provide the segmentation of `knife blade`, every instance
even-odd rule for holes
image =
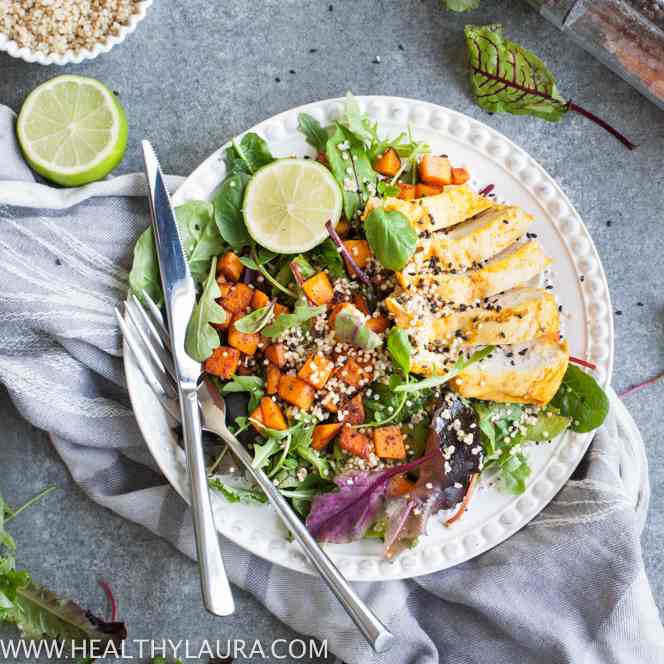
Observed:
[[[185,347],[186,329],[196,302],[196,289],[186,258],[172,205],[156,155],[150,143],[144,139],[142,143],[150,209],[163,291],[167,322],[170,333],[173,362],[177,378],[178,394],[190,487],[195,537],[203,597],[206,608],[215,615],[224,616],[232,614],[235,608],[229,582],[224,567],[213,517],[207,481],[207,469],[203,445],[197,386],[201,373],[201,365],[186,354]]]

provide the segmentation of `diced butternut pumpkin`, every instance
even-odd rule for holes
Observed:
[[[285,348],[283,344],[280,343],[271,344],[266,347],[264,353],[269,362],[276,366],[280,368],[284,366],[286,361],[285,352]]]
[[[372,451],[372,443],[369,437],[352,428],[349,424],[345,424],[342,429],[339,443],[343,450],[351,454],[367,459],[370,455]]]
[[[274,317],[276,318],[283,314],[287,314],[291,312],[290,311],[288,307],[284,305],[279,303],[275,303],[274,310]]]
[[[363,402],[363,394],[360,392],[351,399],[343,404],[339,411],[338,420],[348,424],[357,425],[363,424],[365,420],[365,414]]]
[[[401,460],[406,459],[406,452],[404,440],[400,427],[396,425],[386,426],[373,429],[373,440],[375,452],[378,457],[386,459]]]
[[[366,315],[369,315],[369,311],[368,304],[366,298],[362,295],[358,293],[353,295],[352,300],[353,305],[359,310]]]
[[[243,316],[239,315],[236,315],[228,330],[228,344],[246,355],[252,356],[257,352],[260,337],[260,333],[244,333],[239,331],[235,326],[235,321]]]
[[[443,192],[443,187],[440,186],[430,185],[422,183],[417,183],[415,190],[415,197],[420,198],[437,195]]]
[[[279,405],[270,397],[265,396],[261,398],[260,406],[262,414],[262,419],[265,426],[269,428],[281,431],[286,430],[288,426],[287,422]]]
[[[432,185],[443,186],[448,185],[452,183],[452,168],[449,159],[444,156],[436,156],[427,154],[422,157],[418,167],[419,178],[424,183]]]
[[[333,287],[328,276],[325,272],[320,272],[304,282],[303,289],[308,298],[316,305],[327,305],[332,301],[334,293]]]
[[[340,367],[335,372],[335,376],[340,380],[353,387],[358,387],[363,377],[363,368],[352,358],[348,358],[348,360]]]
[[[321,450],[326,447],[329,442],[338,434],[343,424],[336,422],[338,423],[323,424],[317,425],[314,429],[312,439],[312,449]]]
[[[285,374],[280,377],[278,393],[281,398],[286,402],[304,411],[308,410],[312,405],[315,395],[315,391],[313,387],[299,377]]]
[[[253,293],[252,299],[250,304],[252,309],[258,309],[262,307],[266,306],[270,303],[270,299],[268,295],[264,292],[260,290],[255,289]]]
[[[373,165],[374,170],[383,175],[392,177],[398,173],[401,167],[401,159],[394,148],[389,148],[375,159]]]
[[[257,432],[263,433],[263,429],[259,424],[264,424],[261,405],[259,405],[253,412],[249,414],[249,419],[252,425]]]
[[[338,235],[342,238],[346,237],[349,234],[351,227],[348,221],[343,217],[338,223],[335,229]]]
[[[461,185],[467,183],[470,179],[470,175],[466,168],[452,168],[452,184],[457,185]]]
[[[400,497],[412,492],[415,487],[415,483],[408,479],[404,473],[391,478],[388,483],[387,493],[389,497]]]
[[[318,390],[322,389],[328,381],[334,370],[334,363],[321,354],[312,354],[307,359],[305,363],[298,372],[298,377],[305,381]]]
[[[223,274],[218,273],[216,278],[217,284],[221,292],[220,299],[222,299],[227,296],[230,291],[231,285]]]
[[[240,353],[237,349],[226,346],[221,346],[214,349],[213,353],[206,361],[204,365],[205,372],[219,377],[226,380],[230,379],[236,372],[240,359]]]
[[[330,413],[338,413],[338,396],[332,393],[328,392],[321,401],[321,405]]]
[[[416,185],[399,182],[397,184],[399,188],[399,193],[398,198],[404,200],[412,200],[416,198]]]
[[[240,281],[244,268],[238,256],[233,251],[229,251],[224,254],[217,267],[218,272],[224,275],[229,281],[236,282]]]
[[[371,252],[368,241],[364,240],[345,240],[343,243],[345,247],[360,268],[364,268],[368,263],[371,256]],[[345,257],[344,258],[347,270],[350,276],[355,276],[355,272],[353,268],[349,263]]]
[[[368,318],[365,323],[368,328],[374,332],[378,334],[383,333],[390,325],[389,319],[385,316],[379,315],[381,316],[373,316]]]
[[[276,394],[278,391],[279,382],[281,375],[279,368],[275,365],[270,363],[267,368],[266,373],[266,394],[271,395]]]
[[[254,293],[254,289],[248,285],[243,283],[238,283],[232,285],[226,295],[221,298],[221,305],[228,311],[234,314],[243,313],[250,305],[252,301]]]

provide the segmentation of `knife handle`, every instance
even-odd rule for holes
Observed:
[[[207,472],[203,445],[200,415],[196,388],[180,390],[180,400],[183,432],[191,494],[191,503],[198,561],[200,570],[202,593],[206,609],[214,615],[225,616],[233,614],[235,610],[234,600],[224,566],[213,516],[207,480]]]

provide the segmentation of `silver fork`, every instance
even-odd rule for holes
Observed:
[[[263,471],[253,466],[252,459],[242,443],[226,427],[225,402],[218,392],[204,379],[200,384],[198,392],[203,431],[214,434],[225,442],[265,494],[286,526],[301,546],[311,562],[373,649],[379,653],[387,651],[393,644],[394,636],[358,595],[313,537],[287,501]],[[144,290],[145,309],[134,294],[125,302],[127,319],[116,308],[116,314],[122,333],[137,362],[139,369],[165,409],[176,422],[180,422],[180,417],[174,369],[170,357],[170,340],[161,312]]]

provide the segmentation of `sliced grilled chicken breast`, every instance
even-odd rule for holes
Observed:
[[[459,376],[451,381],[452,388],[463,397],[504,402],[533,404],[541,406],[546,405],[558,391],[568,365],[569,353],[567,341],[562,341],[553,335],[536,339],[527,343],[496,348],[489,356],[465,369]]]
[[[418,279],[423,279],[422,286],[441,300],[460,304],[469,305],[483,299],[522,285],[540,274],[552,261],[544,253],[540,244],[535,239],[522,244],[516,243],[490,260],[480,269],[455,274],[449,273],[419,273]],[[401,285],[405,287],[412,285],[400,280]]]
[[[431,223],[423,219],[427,216],[427,210],[420,204],[423,199],[409,200],[404,200],[392,197],[383,199],[375,197],[369,199],[362,215],[362,221],[375,209],[381,207],[387,211],[396,211],[400,212],[406,216],[413,228],[418,231]]]

